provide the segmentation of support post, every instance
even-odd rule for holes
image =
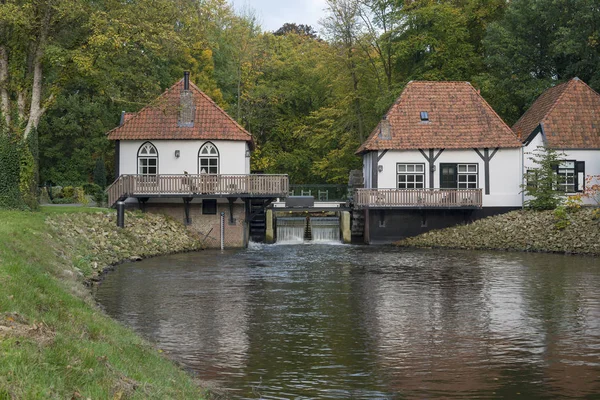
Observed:
[[[267,210],[266,211],[266,225],[265,242],[269,244],[275,243],[274,242],[274,237],[273,216],[273,210],[269,209]]]
[[[120,228],[124,228],[125,216],[125,202],[121,201],[116,202],[117,214],[117,226]]]
[[[191,225],[192,222],[190,216],[190,204],[192,200],[193,199],[189,197],[187,198],[183,198],[184,203],[185,219],[184,221],[185,225]]]
[[[233,210],[234,202],[235,202],[237,198],[233,198],[229,197],[228,199],[229,207],[229,225],[235,225],[236,222],[233,215]]]
[[[370,211],[368,207],[364,209],[364,243],[366,244],[370,244],[371,239],[370,238]]]
[[[340,224],[342,236],[342,239],[343,243],[348,244],[352,243],[351,242],[351,216],[349,211],[342,211],[341,213]]]

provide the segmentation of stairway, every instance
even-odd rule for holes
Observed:
[[[250,234],[250,240],[254,242],[265,242],[266,226],[266,217],[264,200],[260,199],[254,200],[250,200],[250,213],[255,216],[250,220],[249,224]]]

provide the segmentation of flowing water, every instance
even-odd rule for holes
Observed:
[[[600,261],[593,258],[554,255],[443,251],[404,250],[387,247],[303,244],[260,246],[238,251],[210,251],[155,258],[136,263],[119,265],[98,288],[96,297],[110,315],[132,327],[227,398],[301,399],[506,398],[600,398]]]
[[[310,220],[312,240],[313,242],[324,243],[332,243],[340,241],[340,226],[339,217],[311,217]]]

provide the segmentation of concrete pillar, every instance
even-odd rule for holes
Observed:
[[[350,212],[346,211],[341,211],[340,226],[342,235],[342,239],[343,243],[348,244],[352,243],[351,242],[351,217]]]
[[[271,209],[267,209],[266,212],[266,222],[265,220],[266,225],[265,242],[269,244],[274,243],[274,237],[273,216],[273,210]]]

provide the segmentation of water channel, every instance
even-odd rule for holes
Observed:
[[[97,289],[97,299],[110,315],[141,333],[226,398],[300,399],[507,398],[598,398],[600,394],[600,259],[559,255],[398,249],[389,247],[306,244],[258,246],[236,251],[208,251],[155,258],[118,266]]]

